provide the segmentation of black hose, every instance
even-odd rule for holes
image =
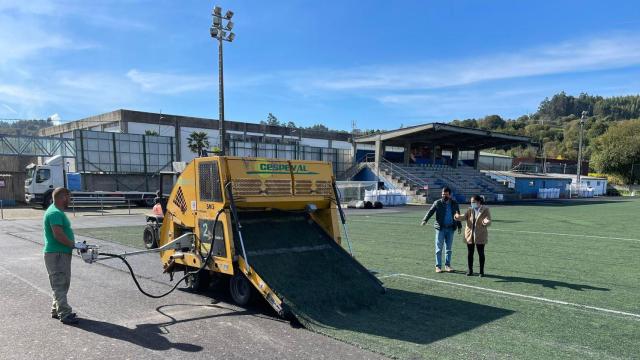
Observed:
[[[178,286],[181,282],[185,280],[188,276],[195,275],[202,271],[206,266],[210,260],[212,256],[213,252],[213,242],[215,239],[215,230],[218,223],[219,215],[224,211],[224,207],[217,212],[212,230],[213,236],[209,251],[206,258],[199,269],[194,271],[189,272],[184,276],[168,291],[160,295],[150,294],[143,290],[131,266],[125,257],[117,254],[105,253],[100,254],[107,257],[102,259],[117,258],[121,260],[127,267],[136,286],[141,293],[148,297],[153,298],[161,298],[166,296],[173,292]]]

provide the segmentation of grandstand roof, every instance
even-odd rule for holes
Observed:
[[[439,145],[443,147],[453,147],[462,150],[476,150],[490,148],[510,147],[515,145],[528,144],[535,145],[529,137],[511,135],[487,130],[455,126],[441,123],[431,123],[394,130],[376,134],[359,137],[355,139],[356,143],[370,144],[374,143],[379,138],[385,145],[392,146],[403,146],[408,142],[413,144],[434,145]]]

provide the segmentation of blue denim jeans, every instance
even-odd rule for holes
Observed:
[[[435,239],[435,249],[436,267],[442,268],[442,259],[441,261],[443,246],[446,246],[445,255],[445,266],[450,266],[452,253],[453,239],[455,228],[446,228],[444,229],[436,230]]]

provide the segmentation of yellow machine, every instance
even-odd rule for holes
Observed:
[[[231,295],[236,304],[245,305],[253,293],[259,293],[282,316],[286,310],[283,299],[262,274],[280,274],[294,268],[282,263],[288,261],[306,261],[327,250],[340,252],[339,257],[348,257],[361,273],[369,273],[340,247],[342,239],[339,217],[345,218],[340,207],[330,163],[317,161],[287,160],[214,156],[197,158],[188,164],[177,180],[166,203],[166,209],[158,240],[158,247],[162,248],[185,234],[194,233],[194,247],[160,251],[164,271],[172,274],[178,271],[190,272],[203,267],[198,273],[187,278],[187,285],[194,289],[208,287],[211,281],[228,280]],[[298,274],[286,274],[280,282],[293,279]],[[207,264],[203,265],[207,255],[211,255]]]

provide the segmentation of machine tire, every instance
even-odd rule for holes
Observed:
[[[186,284],[188,289],[195,292],[199,292],[204,291],[208,289],[210,284],[210,276],[209,272],[204,269],[196,274],[191,274],[186,280]]]
[[[156,226],[149,224],[147,224],[144,230],[143,235],[143,239],[145,247],[145,248],[149,249],[153,249],[158,247],[158,230]]]
[[[248,304],[252,298],[253,290],[253,286],[245,276],[240,271],[236,271],[234,275],[230,279],[229,289],[232,298],[236,304],[240,306],[244,306]]]

